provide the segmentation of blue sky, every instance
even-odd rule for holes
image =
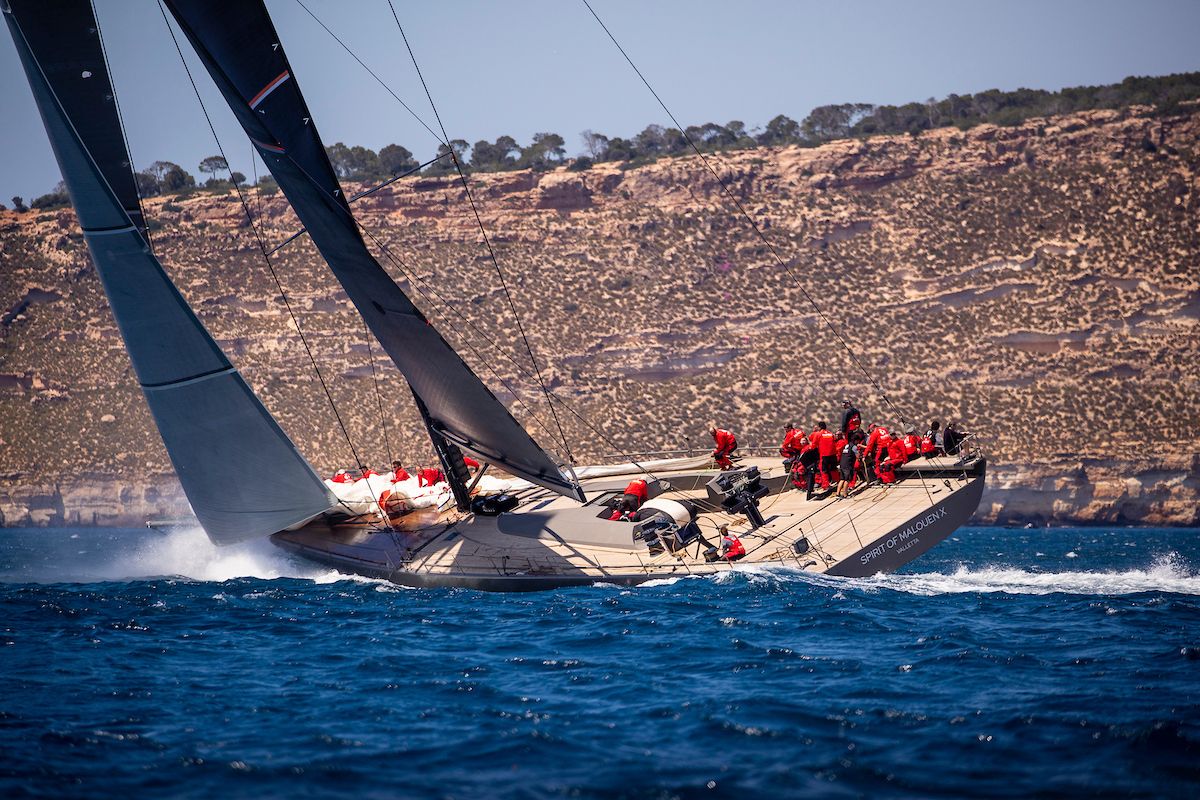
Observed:
[[[1009,0],[1005,2],[819,2],[775,0],[592,0],[594,6],[684,125],[740,119],[752,128],[783,112],[799,121],[816,105],[839,102],[895,103],[987,89],[1044,88],[1115,82],[1128,75],[1154,75],[1200,70],[1200,3],[1195,0]],[[666,117],[578,0],[444,0],[433,2],[394,1],[451,136],[472,141],[508,134],[525,143],[537,130],[561,133],[573,154],[581,149],[579,133],[585,129],[626,137]],[[136,167],[161,159],[176,161],[195,174],[200,158],[217,152],[154,0],[96,0]],[[293,0],[266,0],[325,141],[380,147],[395,141],[427,159],[437,142]],[[60,176],[6,30],[0,36],[0,201],[18,193],[27,199],[51,189]],[[433,119],[385,0],[303,0],[418,113]],[[184,48],[234,168],[251,175],[249,144],[184,41]]]

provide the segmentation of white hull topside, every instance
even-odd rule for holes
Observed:
[[[817,494],[807,501],[804,492],[793,489],[778,459],[745,459],[740,466],[758,466],[770,491],[759,503],[765,524],[754,530],[746,517],[709,505],[705,484],[720,473],[714,469],[696,469],[703,459],[643,463],[667,489],[661,498],[696,502],[702,509],[696,520],[707,543],[718,543],[717,525],[724,524],[745,544],[746,556],[735,563],[705,561],[705,544],[695,540],[682,549],[652,554],[645,542],[633,540],[633,524],[603,519],[604,502],[620,496],[636,469],[624,464],[586,471],[579,477],[590,501],[583,505],[536,487],[519,490],[520,506],[493,517],[431,507],[391,519],[392,529],[381,526],[377,516],[319,518],[298,529],[276,533],[271,540],[291,552],[350,573],[382,578],[402,585],[463,587],[500,591],[534,590],[597,583],[630,584],[685,575],[710,575],[749,564],[773,564],[833,575],[857,577],[898,570],[970,520],[981,498],[986,464],[981,456],[963,462],[946,456],[901,466],[897,484],[863,486],[843,501]]]

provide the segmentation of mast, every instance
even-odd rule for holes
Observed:
[[[4,5],[5,18],[43,120],[98,273],[148,405],[193,511],[213,542],[230,543],[273,533],[329,510],[337,502],[202,325],[148,247],[133,176],[96,21],[89,0],[12,0]]]
[[[581,502],[585,499],[578,482],[552,459],[531,437],[394,282],[368,250],[334,172],[271,19],[261,0],[164,0],[238,120],[270,170],[329,267],[376,338],[408,382],[423,407],[422,414],[434,445],[449,444],[480,457],[515,475]]]

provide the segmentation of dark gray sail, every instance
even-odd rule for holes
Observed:
[[[137,207],[137,197],[115,105],[114,92],[102,52],[97,25],[89,0],[9,0],[5,16],[94,261],[144,394],[192,509],[211,539],[223,544],[273,533],[334,507],[335,499],[203,327],[153,254],[131,211]]]
[[[371,255],[354,220],[269,15],[260,0],[166,0],[168,6],[339,282],[423,405],[429,432],[510,472],[559,493],[582,500],[582,490],[527,433],[434,328]]]

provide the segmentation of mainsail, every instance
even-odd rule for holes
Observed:
[[[540,447],[413,304],[370,253],[358,229],[271,20],[261,0],[165,0],[167,4],[322,255],[377,339],[407,380],[418,399],[430,433],[523,478],[557,492],[583,500],[582,489]]]
[[[143,233],[134,180],[95,19],[89,0],[9,0],[6,18],[90,250],[141,387],[192,508],[210,538],[223,544],[273,533],[330,509],[337,502],[209,335],[149,249]]]

